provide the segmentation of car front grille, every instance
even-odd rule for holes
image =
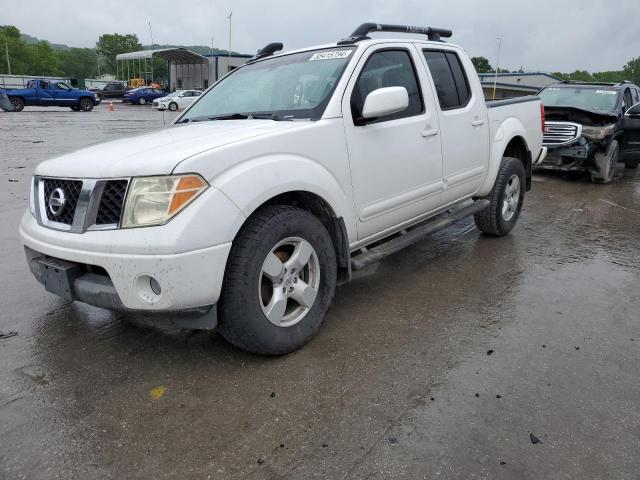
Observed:
[[[575,142],[581,137],[582,131],[582,125],[574,123],[564,122],[546,122],[543,138],[543,145],[548,147],[569,145]]]
[[[95,225],[102,225],[119,224],[123,208],[128,184],[128,180],[114,180],[106,182],[104,189],[102,193],[96,217]]]
[[[104,180],[86,179],[82,180],[76,179],[44,178],[38,176],[34,178],[33,201],[36,217],[40,224],[49,228],[79,233],[89,230],[101,230],[118,228],[122,215],[129,179],[114,179]]]
[[[44,179],[44,203],[47,219],[52,222],[61,223],[67,225],[72,225],[74,218],[77,205],[82,188],[83,182],[75,180],[49,179]]]
[[[157,107],[159,106],[159,102],[157,101],[153,101],[152,105],[153,107]]]

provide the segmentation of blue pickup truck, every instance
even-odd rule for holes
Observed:
[[[13,105],[13,111],[17,112],[22,111],[25,106],[65,106],[69,107],[74,111],[90,111],[100,103],[100,98],[94,93],[89,91],[76,89],[61,81],[53,81],[37,79],[28,81],[26,88],[22,89],[6,90],[6,94]]]

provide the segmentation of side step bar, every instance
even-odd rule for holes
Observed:
[[[479,199],[470,204],[464,204],[460,207],[455,207],[444,212],[422,223],[408,231],[403,231],[401,235],[397,236],[386,242],[369,249],[362,249],[363,252],[351,258],[351,262],[352,270],[359,270],[407,247],[438,231],[443,229],[467,217],[483,210],[490,206],[490,201],[486,199]]]

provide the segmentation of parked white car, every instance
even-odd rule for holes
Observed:
[[[320,327],[338,283],[350,280],[352,270],[364,267],[460,219],[474,215],[477,228],[489,236],[504,236],[515,226],[531,183],[531,163],[543,154],[541,104],[537,96],[485,103],[481,85],[470,59],[461,47],[440,40],[452,32],[429,28],[363,24],[351,37],[334,44],[277,54],[282,44],[270,44],[248,63],[230,73],[182,113],[167,130],[93,146],[43,162],[35,170],[30,205],[19,227],[29,266],[47,290],[62,297],[110,309],[152,313],[170,313],[172,320],[190,328],[217,328],[224,338],[247,351],[275,355],[290,352],[310,341]],[[372,30],[427,34],[428,39],[369,39]]]
[[[192,104],[202,93],[200,90],[177,90],[164,97],[154,100],[152,104],[152,107],[162,111],[167,109],[171,111],[175,111],[179,109],[184,109]]]

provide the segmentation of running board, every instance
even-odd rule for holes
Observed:
[[[370,249],[363,248],[361,253],[352,257],[351,262],[352,270],[358,270],[363,268],[403,249],[423,239],[428,236],[489,207],[490,201],[486,199],[481,199],[468,204],[450,209],[416,226],[409,230],[403,230],[401,234],[384,243],[378,245]]]

